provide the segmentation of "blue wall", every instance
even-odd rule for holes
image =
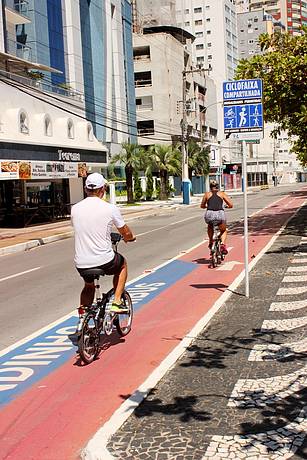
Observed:
[[[63,75],[52,74],[52,83],[57,84],[61,83],[65,81],[65,66],[64,47],[63,24],[62,17],[61,0],[47,0],[48,28],[49,39],[50,53],[50,66],[55,68],[63,72]]]
[[[132,26],[132,8],[130,2],[127,0],[122,0],[122,9],[123,31],[123,41],[125,57],[125,67],[126,85],[127,107],[128,118],[130,138],[130,142],[137,142],[136,114],[135,95],[134,70],[133,57]]]
[[[106,29],[104,0],[80,0],[79,5],[80,9],[81,31],[82,50],[84,85],[86,116],[92,123],[96,137],[100,140],[104,140],[105,136],[105,128],[95,123],[98,122],[104,124],[108,124],[105,118],[106,113],[104,103],[106,96],[106,73],[105,66],[106,46],[105,33]]]

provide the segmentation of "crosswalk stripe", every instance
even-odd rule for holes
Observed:
[[[306,272],[307,274],[307,266],[291,266],[287,269],[287,273],[298,272]]]
[[[307,316],[303,316],[303,317],[287,319],[279,320],[264,320],[261,329],[263,331],[288,331],[305,326],[306,324],[307,326]]]
[[[290,276],[285,276],[282,281],[284,283],[302,282],[307,282],[307,275],[288,275]]]
[[[299,286],[295,287],[284,288],[282,286],[277,292],[277,294],[278,296],[283,295],[294,295],[301,294],[307,292],[307,286]]]

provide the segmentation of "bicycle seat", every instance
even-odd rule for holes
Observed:
[[[99,276],[104,276],[105,274],[104,270],[97,268],[91,268],[87,269],[83,269],[82,274],[83,275],[95,276],[98,280]]]

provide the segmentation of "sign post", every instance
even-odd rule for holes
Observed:
[[[251,79],[247,80],[229,81],[223,83],[224,113],[224,132],[230,139],[242,141],[242,182],[243,194],[244,216],[244,253],[245,275],[245,296],[249,298],[249,272],[248,267],[249,263],[248,246],[248,212],[247,189],[247,142],[259,142],[263,137],[263,131],[262,80],[258,79]]]

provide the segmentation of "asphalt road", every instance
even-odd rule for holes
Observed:
[[[73,266],[73,239],[68,239],[36,248],[26,252],[1,257],[0,276],[0,322],[2,326],[0,341],[0,349],[3,349],[71,311],[78,305],[79,293],[82,287],[82,281]],[[122,242],[119,249],[127,258],[129,269],[129,280],[142,274],[144,270],[152,268],[176,256],[179,252],[187,249],[202,241],[204,236],[205,228],[203,221],[203,211],[197,207],[182,208],[176,209],[171,208],[163,211],[159,216],[142,218],[129,223],[134,232],[138,236],[137,242],[126,245]],[[292,191],[301,189],[303,184],[290,185],[257,192],[249,195],[248,200],[249,215],[277,200]],[[227,210],[228,222],[234,222],[243,218],[243,196],[233,196],[234,209]],[[111,283],[109,279],[103,284],[107,286]]]

